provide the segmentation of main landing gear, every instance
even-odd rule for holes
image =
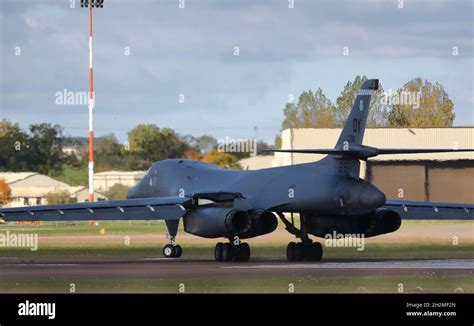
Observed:
[[[287,231],[292,234],[301,239],[301,242],[296,243],[294,242],[290,242],[287,247],[287,259],[290,261],[321,261],[323,253],[322,245],[317,242],[313,242],[308,236],[306,229],[306,217],[304,214],[300,214],[301,224],[300,230],[296,228],[294,222],[293,215],[291,215],[291,222],[286,219],[282,212],[277,214],[285,225]]]
[[[294,242],[290,242],[287,247],[287,259],[290,261],[320,261],[322,257],[322,245],[318,242],[300,242],[296,243]]]
[[[214,251],[215,260],[222,262],[236,261],[243,262],[248,262],[250,258],[250,246],[246,243],[241,243],[237,245],[230,243],[224,243],[220,242],[216,244]]]

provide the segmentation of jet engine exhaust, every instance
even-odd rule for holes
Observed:
[[[218,207],[202,207],[186,214],[183,220],[185,231],[195,235],[207,238],[212,238],[238,236],[248,231],[251,227],[252,223],[251,216],[245,211],[232,208]]]
[[[225,221],[225,225],[230,234],[234,234],[238,235],[249,230],[252,224],[249,216],[246,211],[240,210],[231,210],[227,215]]]
[[[272,232],[276,229],[278,225],[278,221],[276,217],[272,212],[266,210],[258,209],[260,210],[255,210],[251,212],[251,226],[248,231],[241,234],[239,238],[249,238],[261,235],[268,234]]]

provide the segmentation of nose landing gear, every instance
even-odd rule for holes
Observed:
[[[182,256],[183,251],[181,246],[176,244],[175,238],[176,238],[179,223],[179,219],[178,221],[171,220],[167,220],[166,223],[168,231],[167,233],[167,237],[169,241],[169,243],[163,247],[163,256],[166,258],[178,258]]]
[[[181,257],[183,250],[182,252],[182,247],[179,245],[174,245],[170,243],[170,244],[165,245],[163,248],[163,256],[166,258],[177,258]]]

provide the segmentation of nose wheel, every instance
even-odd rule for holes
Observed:
[[[226,262],[232,261],[245,262],[249,261],[250,257],[250,246],[246,243],[241,243],[238,245],[234,245],[230,243],[224,243],[220,242],[216,244],[214,251],[215,261]]]
[[[163,256],[166,258],[178,258],[182,256],[183,251],[181,246],[176,244],[176,237],[178,229],[179,223],[179,219],[178,221],[174,220],[165,220],[168,231],[166,234],[166,238],[167,237],[169,242],[163,248]]]
[[[183,250],[182,252],[182,248],[180,245],[176,245],[168,244],[163,247],[163,256],[166,258],[177,258],[181,257]]]

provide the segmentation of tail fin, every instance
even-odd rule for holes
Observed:
[[[351,111],[343,128],[339,138],[336,144],[336,149],[346,149],[351,145],[361,145],[363,140],[364,133],[368,116],[371,97],[376,90],[378,90],[379,84],[379,79],[372,79],[364,82],[356,98]]]

